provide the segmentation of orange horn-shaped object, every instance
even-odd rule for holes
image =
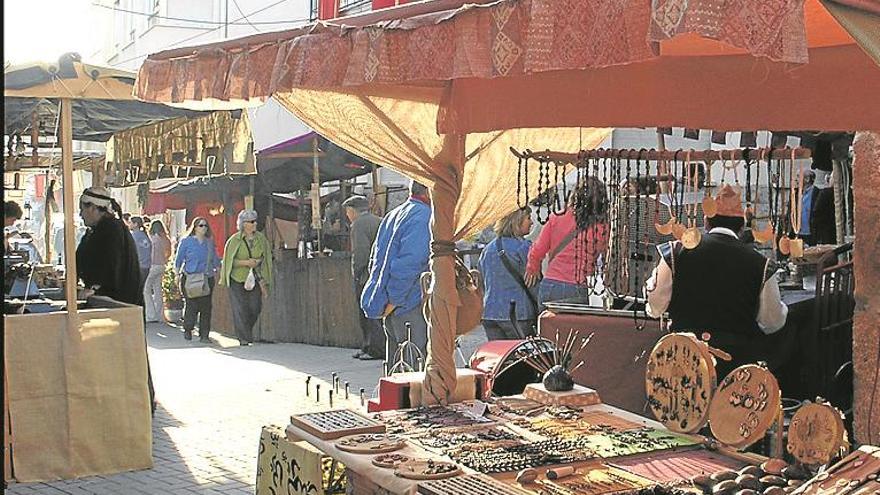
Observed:
[[[680,240],[684,234],[687,229],[683,224],[676,222],[672,227],[672,233],[675,239]]]
[[[780,252],[784,255],[790,255],[790,239],[786,236],[784,236],[779,239],[778,246]]]
[[[769,222],[763,230],[753,229],[752,233],[755,240],[757,242],[760,244],[765,244],[773,240],[774,234],[773,224]]]
[[[674,224],[677,223],[675,218],[670,218],[667,222],[663,224],[659,224],[655,223],[655,228],[658,233],[662,235],[668,235],[672,234]]]
[[[709,218],[714,217],[717,213],[717,202],[715,198],[707,194],[704,198],[702,202],[702,207],[704,215]]]

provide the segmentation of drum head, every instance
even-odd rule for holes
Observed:
[[[659,340],[651,352],[646,369],[646,390],[649,406],[656,418],[672,431],[684,433],[696,432],[706,424],[708,418],[709,406],[716,384],[716,376],[714,359],[709,352],[708,346],[689,333],[677,333],[664,336]]]

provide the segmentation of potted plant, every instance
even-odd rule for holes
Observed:
[[[181,319],[183,310],[183,298],[178,285],[176,275],[174,270],[173,261],[169,260],[165,268],[162,280],[162,287],[164,303],[164,312],[166,320],[170,322],[177,322]]]

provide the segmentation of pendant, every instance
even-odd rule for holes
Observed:
[[[700,244],[702,235],[700,231],[697,227],[693,226],[686,229],[681,238],[682,244],[686,249],[694,249]]]
[[[672,233],[675,239],[681,240],[687,228],[683,224],[676,222],[672,227]]]
[[[717,213],[717,200],[707,193],[707,195],[703,198],[702,205],[703,212],[705,216],[710,218],[715,216]]]
[[[676,222],[675,218],[670,218],[667,222],[663,224],[659,224],[655,223],[654,225],[657,232],[662,235],[670,235],[673,231],[673,227]]]
[[[768,223],[764,230],[753,229],[752,233],[755,240],[757,242],[760,244],[765,244],[769,242],[773,239],[774,235],[774,231],[772,223],[768,222]]]
[[[804,254],[804,248],[803,239],[796,238],[790,240],[789,246],[790,252],[790,256],[793,258],[803,258]]]
[[[784,255],[789,255],[791,251],[790,250],[790,243],[791,239],[786,236],[784,236],[779,239],[778,246],[780,252]]]

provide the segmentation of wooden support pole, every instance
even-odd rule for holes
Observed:
[[[77,278],[75,235],[74,211],[77,207],[74,202],[73,187],[72,110],[72,100],[64,97],[61,101],[61,136],[63,188],[64,233],[66,296],[69,326],[75,323],[77,314]]]
[[[853,406],[855,443],[877,445],[880,441],[880,407],[876,404],[880,397],[880,384],[877,380],[877,370],[880,365],[880,316],[880,263],[876,263],[880,256],[880,175],[876,174],[880,166],[880,130],[857,132],[853,145],[854,154],[853,169],[855,237],[853,254],[855,282],[855,307],[852,338],[854,373],[854,391]]]

